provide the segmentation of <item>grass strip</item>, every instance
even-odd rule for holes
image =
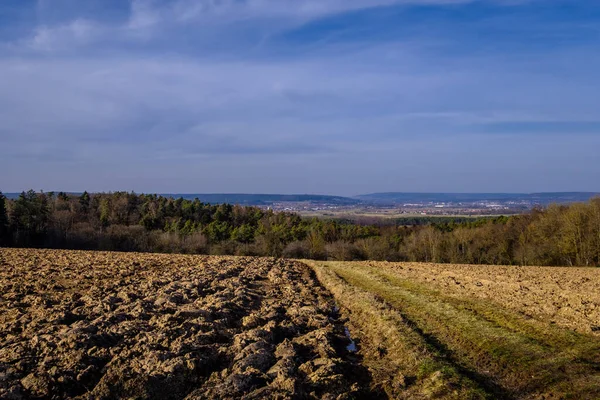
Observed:
[[[542,327],[531,323],[518,314],[502,310],[495,310],[485,301],[455,299],[407,280],[396,277],[392,272],[363,264],[327,263],[327,267],[344,279],[351,285],[374,294],[390,304],[415,325],[415,329],[432,345],[458,366],[474,373],[476,377],[486,379],[500,386],[515,397],[524,398],[541,395],[559,395],[566,398],[600,398],[600,375],[598,371],[600,356],[600,347],[597,339],[548,325],[548,329],[545,333]]]
[[[483,387],[469,377],[459,368],[448,360],[437,348],[433,346],[399,313],[375,295],[356,286],[350,285],[332,270],[318,263],[307,261],[313,268],[320,282],[335,296],[343,315],[349,317],[352,336],[357,339],[360,349],[359,354],[364,357],[363,363],[369,368],[375,381],[383,388],[390,398],[415,399],[475,399],[500,398],[503,393]]]

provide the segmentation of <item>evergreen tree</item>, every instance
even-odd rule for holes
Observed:
[[[18,199],[14,202],[14,206],[11,218],[11,225],[15,232],[17,237],[17,242],[22,245],[39,245],[43,240],[47,230],[49,221],[49,208],[47,196],[44,193],[38,194],[32,190],[26,192],[22,192]]]
[[[102,227],[107,227],[110,223],[110,217],[111,205],[108,199],[108,198],[105,197],[101,199],[100,204],[100,217],[99,217]]]
[[[8,228],[8,217],[6,209],[6,197],[0,191],[0,245],[5,245],[9,243],[8,237],[9,233]]]
[[[81,206],[83,212],[85,215],[89,211],[90,205],[90,196],[88,192],[84,191],[82,195],[79,198],[79,203]]]

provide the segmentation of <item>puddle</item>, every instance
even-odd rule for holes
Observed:
[[[346,350],[355,354],[358,350],[357,346],[355,342],[351,337],[349,329],[345,326],[344,327],[344,333],[350,343],[346,346]],[[336,305],[334,305],[332,312],[333,316],[332,319],[336,320],[339,318],[339,314],[340,308]]]
[[[348,328],[346,327],[344,327],[344,331],[346,336],[350,342],[346,347],[347,350],[351,352],[357,352],[358,350],[356,344],[353,339],[352,339]]]

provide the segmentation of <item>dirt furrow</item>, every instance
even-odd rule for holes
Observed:
[[[273,259],[35,250],[0,249],[0,398],[154,398],[158,399],[259,398],[376,398],[378,394],[370,390],[370,376],[357,357],[346,350],[348,344],[342,320],[335,317],[333,297],[314,279],[312,270],[303,264]]]

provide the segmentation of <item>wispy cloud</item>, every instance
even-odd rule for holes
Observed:
[[[588,134],[590,133],[600,135],[600,121],[572,121],[550,120],[544,121],[504,121],[482,125],[483,131],[493,133],[526,134]]]
[[[105,0],[42,2],[30,11],[36,18],[21,18],[27,29],[0,31],[0,42],[5,50],[0,57],[0,141],[0,170],[22,164],[20,172],[0,177],[0,189],[22,189],[19,182],[73,190],[90,180],[98,183],[98,189],[128,189],[162,191],[307,191],[353,193],[382,190],[524,190],[593,189],[583,163],[595,152],[599,123],[600,56],[596,51],[600,38],[589,34],[590,16],[584,2],[573,7],[571,17],[564,17],[558,0],[539,11],[529,2],[474,1],[330,0],[164,1],[137,0],[127,3]],[[560,159],[564,172],[545,186],[526,186],[548,172],[544,159]],[[144,171],[157,177],[156,186],[142,186]],[[484,179],[491,174],[503,179],[496,189]],[[552,132],[552,143],[540,149],[540,138]],[[529,173],[515,177],[514,169],[525,164]],[[509,136],[520,145],[518,151],[504,143]],[[219,171],[221,180],[196,173]],[[181,176],[183,171],[195,171],[196,181]],[[125,170],[133,171],[128,179],[114,178]],[[570,150],[571,164],[558,155]]]
[[[112,13],[106,11],[114,6],[113,1],[104,2],[96,0],[85,1],[61,0],[57,3],[47,0],[38,0],[36,10],[38,21],[42,21],[22,43],[40,51],[59,50],[92,44],[102,40],[114,41],[116,37],[127,41],[146,41],[155,35],[163,35],[165,30],[190,29],[194,31],[211,32],[225,28],[231,33],[233,23],[243,25],[243,30],[251,29],[259,31],[262,35],[286,31],[322,18],[354,11],[366,10],[394,6],[448,6],[482,2],[511,5],[524,3],[528,0],[503,1],[483,0],[219,0],[138,0],[120,1],[119,10],[123,11],[123,4],[127,4],[127,14],[124,18],[106,17]]]
[[[50,52],[58,50],[64,50],[73,46],[88,44],[99,37],[102,32],[102,28],[91,21],[80,19],[76,19],[67,24],[56,27],[41,26],[36,28],[35,32],[31,38],[24,42],[33,49],[45,52]]]

